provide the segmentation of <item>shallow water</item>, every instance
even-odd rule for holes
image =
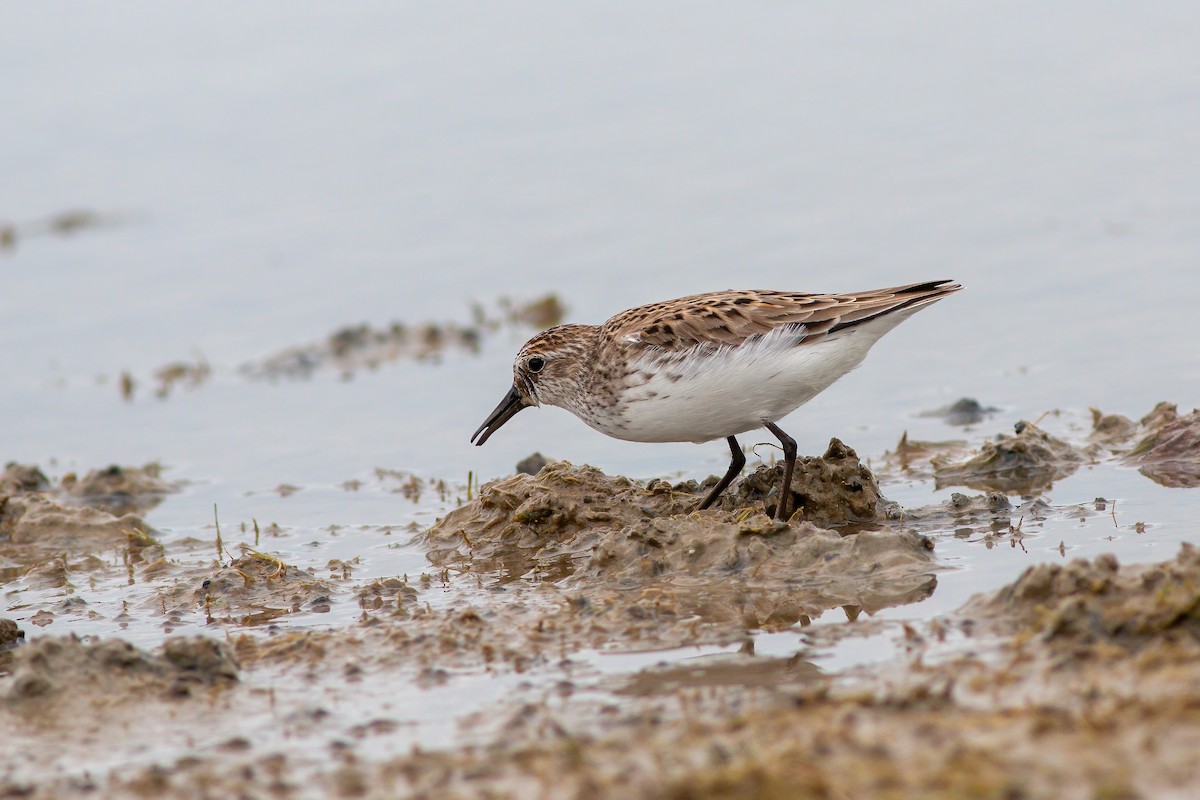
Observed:
[[[803,453],[820,453],[835,434],[875,461],[907,430],[912,439],[982,439],[1059,408],[1043,425],[1057,434],[1087,432],[1088,405],[1138,418],[1160,400],[1200,405],[1195,309],[1200,302],[1200,153],[1199,12],[1186,4],[1007,4],[1003,7],[779,6],[746,13],[721,4],[578,9],[534,2],[497,8],[361,4],[333,15],[317,4],[241,7],[216,14],[143,3],[117,15],[97,7],[13,7],[1,29],[0,225],[13,224],[15,242],[1,250],[0,341],[6,360],[0,387],[0,458],[41,465],[49,474],[160,460],[184,487],[146,515],[166,544],[214,538],[214,504],[229,546],[253,538],[242,524],[281,527],[259,547],[322,575],[331,559],[357,559],[352,582],[433,571],[406,526],[425,527],[465,495],[468,477],[498,478],[532,450],[634,477],[702,477],[725,468],[723,445],[641,445],[606,439],[557,409],[523,413],[481,449],[467,438],[506,389],[513,351],[530,331],[508,327],[484,336],[478,354],[452,349],[434,361],[397,360],[346,380],[329,370],[305,380],[251,381],[238,368],[357,323],[470,323],[472,305],[558,294],[573,321],[600,321],[623,307],[728,286],[841,292],[946,276],[968,289],[912,319],[879,344],[863,367],[786,420]],[[1165,558],[1196,534],[1200,494],[1158,486],[1130,468],[1100,463],[1056,484],[1047,498],[1056,508],[1116,499],[1115,514],[1023,520],[1019,544],[938,537],[939,587],[927,601],[877,612],[881,620],[929,620],[1037,562],[1114,552],[1125,562]],[[119,624],[120,603],[155,587],[130,586],[115,576],[76,590],[95,614],[64,613],[41,631],[116,634],[150,646],[167,634],[160,620]],[[417,690],[406,696],[407,739],[444,743],[445,693]],[[967,395],[1001,410],[966,432],[920,414]],[[207,381],[154,397],[155,369],[202,357],[212,368]],[[306,611],[274,621],[288,628],[347,626],[360,613],[349,592],[325,614]],[[450,483],[450,497],[405,498],[377,467]],[[884,493],[909,508],[946,499],[952,490],[917,482],[886,484]],[[653,657],[577,653],[603,675],[709,651]],[[827,653],[829,670],[879,659],[887,633]],[[6,587],[4,614],[24,622],[25,609],[60,597],[19,583]],[[462,714],[505,692],[478,675],[453,710]],[[421,601],[450,604],[479,595],[455,579]],[[800,631],[759,636],[771,653],[801,646]],[[49,220],[79,208],[99,216],[56,231]],[[172,626],[175,632],[208,628],[200,610]],[[172,556],[205,564],[211,553],[178,551]],[[137,387],[125,400],[118,382],[127,370]]]

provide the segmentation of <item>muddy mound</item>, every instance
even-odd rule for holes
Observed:
[[[1200,408],[1181,416],[1175,403],[1161,402],[1137,422],[1118,414],[1104,414],[1098,409],[1092,408],[1093,429],[1089,438],[1096,446],[1121,457],[1125,463],[1140,466],[1140,472],[1161,485],[1172,488],[1191,488],[1200,486]]]
[[[899,508],[881,496],[876,478],[859,460],[856,452],[838,439],[833,437],[823,457],[800,457],[795,465],[788,508],[793,510],[793,519],[807,521],[821,527],[839,527],[847,525],[877,522],[881,516],[896,518]],[[773,509],[778,501],[778,489],[783,477],[782,463],[771,466],[762,466],[742,479],[719,502],[720,507],[729,510],[749,508]]]
[[[8,462],[0,476],[0,501],[9,496],[14,495],[33,492],[44,492],[49,490],[51,485],[49,479],[35,466],[18,464],[14,462]]]
[[[219,567],[204,579],[189,593],[186,586],[181,586],[174,594],[176,601],[186,609],[202,604],[211,617],[225,619],[229,615],[240,615],[239,624],[263,623],[290,613],[299,612],[303,606],[317,604],[327,609],[338,589],[335,585],[299,568],[257,551],[249,551],[229,564]]]
[[[135,538],[149,538],[154,531],[134,511],[151,507],[176,488],[161,480],[159,467],[152,465],[142,468],[113,466],[103,470],[90,472],[81,480],[73,474],[67,474],[57,486],[36,467],[9,463],[0,477],[0,558],[7,556],[15,563],[32,564],[65,550],[89,553]]]
[[[963,611],[970,615],[1003,619],[1027,628],[1049,644],[1068,644],[1076,655],[1082,652],[1077,647],[1107,643],[1135,649],[1163,636],[1200,645],[1200,549],[1185,542],[1174,560],[1156,564],[1121,567],[1110,554],[1091,561],[1075,560],[1065,565],[1043,564],[1028,568],[1017,581],[992,596],[973,600]]]
[[[22,644],[25,638],[25,632],[19,628],[15,621],[5,618],[0,618],[0,676],[9,673],[12,656],[12,651]]]
[[[0,509],[0,542],[6,541],[16,545],[36,545],[44,549],[64,549],[104,547],[127,539],[127,533],[137,531],[148,534],[153,530],[139,517],[132,514],[116,516],[106,511],[88,507],[71,507],[62,505],[43,494],[33,493],[7,497]]]
[[[606,536],[627,525],[646,519],[689,513],[699,501],[694,494],[674,490],[666,481],[654,481],[646,488],[624,477],[611,477],[590,466],[578,467],[564,461],[549,465],[534,476],[520,474],[483,485],[478,498],[449,513],[421,537],[434,564],[473,562],[477,568],[511,571],[518,568],[517,578],[537,562],[546,563],[588,552]]]
[[[1138,425],[1125,416],[1118,414],[1105,414],[1095,407],[1091,408],[1093,430],[1088,437],[1092,441],[1104,445],[1117,446],[1128,441],[1135,433]]]
[[[61,489],[67,496],[84,504],[118,514],[134,511],[145,511],[159,504],[169,494],[176,491],[178,487],[163,480],[161,476],[162,468],[159,464],[149,464],[140,468],[115,465],[99,470],[91,470],[81,478],[70,472],[61,479]]]
[[[148,694],[183,697],[200,687],[227,684],[237,681],[237,665],[225,645],[217,640],[199,636],[169,638],[157,654],[148,653],[120,639],[103,639],[86,643],[75,636],[39,638],[14,654],[11,676],[0,682],[0,699],[13,710],[34,711],[46,702],[77,694],[100,697],[111,703]]]
[[[1178,488],[1200,487],[1200,410],[1194,410],[1189,414],[1180,416],[1175,405],[1160,403],[1148,416],[1142,419],[1137,428],[1138,440],[1124,457],[1125,462],[1139,465],[1140,472],[1163,486]]]
[[[644,487],[625,478],[608,476],[595,469],[561,462],[546,467],[537,476],[519,475],[484,485],[479,497],[447,515],[422,536],[432,563],[492,576],[500,585],[524,579],[552,582],[570,595],[566,626],[584,641],[601,638],[674,643],[699,637],[688,620],[716,626],[715,638],[730,637],[748,628],[783,629],[838,606],[872,610],[925,598],[935,587],[931,540],[897,528],[843,535],[796,519],[787,524],[768,519],[751,488],[743,491],[751,506],[693,512],[700,496],[656,480]],[[878,489],[850,449],[835,443],[831,460],[809,459],[804,476],[809,509],[846,506],[838,521],[878,516]]]
[[[548,464],[535,475],[520,474],[484,485],[477,499],[449,513],[422,536],[435,565],[464,560],[505,562],[555,559],[588,550],[608,534],[644,520],[686,515],[695,510],[706,487],[716,481],[712,477],[703,485],[691,480],[674,486],[658,479],[644,486],[623,477],[610,477],[591,467],[577,467],[566,461]],[[823,528],[876,523],[902,516],[898,506],[880,495],[877,481],[851,448],[834,438],[824,456],[798,459],[792,485],[793,522],[807,521]],[[745,515],[773,509],[782,477],[782,466],[762,467],[741,479],[703,519],[718,519],[727,514]]]
[[[964,461],[956,462],[936,458],[932,459],[937,487],[963,486],[982,491],[996,491],[1025,496],[1032,496],[1049,490],[1053,483],[1074,473],[1088,458],[1082,451],[1042,430],[1032,423],[1018,422],[1015,427],[1015,435],[1000,435],[996,441],[985,443],[978,454]]]

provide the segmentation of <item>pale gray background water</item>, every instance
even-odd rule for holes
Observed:
[[[336,486],[380,466],[463,482],[468,472],[498,477],[533,450],[641,478],[670,473],[696,477],[724,469],[724,445],[640,445],[607,440],[556,409],[524,413],[481,449],[467,438],[505,390],[519,333],[489,338],[480,356],[450,353],[440,365],[399,362],[346,383],[327,373],[305,382],[253,383],[237,374],[238,365],[358,322],[468,321],[470,302],[559,293],[574,320],[598,322],[625,306],[728,286],[845,291],[934,278],[957,278],[968,290],[909,321],[877,346],[865,366],[787,420],[803,451],[817,454],[833,434],[877,459],[905,428],[921,439],[959,435],[918,413],[968,394],[1003,410],[972,435],[981,437],[1058,407],[1077,423],[1090,405],[1139,417],[1160,400],[1200,404],[1200,271],[1200,7],[1186,3],[553,4],[258,3],[211,6],[128,2],[121,5],[5,3],[0,31],[0,219],[23,225],[76,208],[117,216],[116,224],[67,236],[22,237],[13,251],[0,251],[0,459],[39,463],[52,472],[159,459],[192,485],[148,516],[167,535],[203,535],[215,502],[231,524],[254,517],[297,532],[272,547],[302,566],[360,553],[378,575],[421,569],[422,555],[372,533],[327,535],[324,526],[429,521],[440,509],[373,488],[347,494]],[[1197,492],[1162,490],[1130,470],[1084,471],[1050,493],[1056,504],[1119,496],[1126,530],[1062,522],[1021,551],[939,544],[943,559],[962,566],[925,605],[887,613],[920,616],[954,608],[975,589],[1004,582],[1029,561],[1056,557],[1060,539],[1080,555],[1115,549],[1124,558],[1166,557],[1196,532]],[[124,403],[113,381],[125,369],[145,383],[155,368],[200,351],[214,367],[214,378],[198,390]],[[910,506],[945,497],[919,484],[891,491]],[[285,499],[269,492],[283,481],[304,489]],[[1151,524],[1141,537],[1126,529],[1136,519]]]

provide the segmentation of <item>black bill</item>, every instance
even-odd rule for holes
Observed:
[[[477,446],[484,444],[491,435],[526,406],[515,387],[512,387],[494,410],[470,439]]]

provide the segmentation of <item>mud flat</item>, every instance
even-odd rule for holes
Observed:
[[[563,461],[494,481],[415,538],[430,562],[425,575],[356,580],[352,563],[297,566],[263,549],[165,537],[138,516],[175,489],[154,469],[117,467],[52,482],[37,468],[10,465],[0,478],[0,555],[8,601],[0,636],[0,796],[37,797],[862,797],[1127,798],[1195,795],[1200,779],[1200,551],[1187,543],[1158,563],[1120,565],[1112,555],[1032,566],[1002,588],[925,622],[897,622],[875,612],[930,597],[947,569],[937,550],[948,535],[987,542],[1016,535],[1024,512],[1085,513],[1046,505],[1041,490],[1086,465],[1112,461],[1134,466],[1157,483],[1187,491],[1200,459],[1197,416],[1163,404],[1139,421],[1097,412],[1092,430],[1073,442],[1026,423],[984,444],[902,442],[873,472],[840,440],[798,466],[788,523],[772,521],[780,468],[764,465],[747,473],[714,510],[694,511],[709,482],[634,481]],[[89,613],[69,587],[129,581],[129,630],[162,629],[156,644],[55,634],[54,618]],[[885,496],[886,476],[900,474],[977,489],[922,508],[904,508]],[[822,647],[883,636],[895,644],[886,658],[842,669],[822,667]],[[273,623],[352,604],[357,613],[332,625],[288,628]],[[758,652],[760,641],[803,630],[785,655]],[[173,634],[188,622],[207,625],[213,636]],[[597,653],[630,660],[624,669],[602,669]]]

